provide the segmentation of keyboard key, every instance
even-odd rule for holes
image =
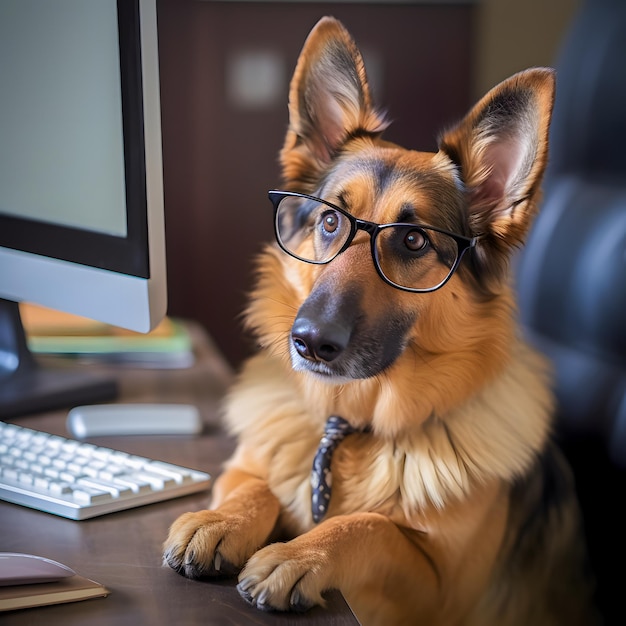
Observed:
[[[112,497],[110,493],[95,489],[83,485],[73,490],[72,493],[73,498],[78,502],[86,504],[96,504],[109,501]]]
[[[2,474],[2,478],[9,481],[16,482],[19,480],[19,469],[12,467],[5,467]]]
[[[70,495],[72,492],[71,486],[66,483],[60,482],[51,482],[49,485],[49,490],[50,494],[60,496]]]
[[[131,488],[120,484],[116,485],[98,479],[86,478],[79,478],[76,484],[80,486],[85,486],[97,490],[109,493],[112,497],[117,498],[131,495],[133,492]]]
[[[105,468],[99,471],[97,477],[103,480],[111,482],[118,476],[122,476],[128,471],[121,466],[115,465],[110,465]]]
[[[138,472],[135,476],[136,479],[148,483],[153,489],[158,490],[162,490],[168,487],[174,486],[177,483],[173,479],[146,472]]]
[[[140,480],[132,476],[125,476],[116,478],[112,482],[113,484],[128,487],[135,493],[139,495],[144,495],[152,492],[152,488],[150,484],[146,481]]]
[[[35,479],[34,475],[28,472],[23,471],[19,475],[19,481],[21,484],[28,485],[33,485],[34,483],[34,479]]]
[[[152,472],[170,477],[180,484],[185,484],[193,481],[193,476],[191,471],[177,466],[161,462],[152,462],[146,467]]]

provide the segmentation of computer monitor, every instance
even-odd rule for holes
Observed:
[[[1,0],[0,5],[0,418],[113,398],[116,392],[115,382],[94,377],[84,368],[43,369],[29,353],[17,303],[27,301],[140,332],[149,332],[165,316],[167,304],[156,0]]]

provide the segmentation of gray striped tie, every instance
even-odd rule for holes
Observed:
[[[338,416],[330,416],[326,422],[325,429],[313,462],[311,475],[312,497],[311,504],[313,521],[318,524],[326,514],[330,500],[332,483],[331,466],[332,454],[340,442],[348,435],[358,431],[346,420]]]

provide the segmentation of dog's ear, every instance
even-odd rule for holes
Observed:
[[[387,125],[384,116],[374,109],[368,84],[363,59],[352,38],[340,22],[331,17],[323,17],[315,26],[305,41],[291,82],[289,96],[289,126],[281,155],[284,182],[289,189],[310,190],[345,142],[349,137],[364,134],[379,134]]]
[[[467,194],[469,211],[468,220],[473,235],[482,235],[472,258],[478,265],[477,270],[486,281],[501,278],[513,248],[522,245],[536,211],[540,196],[540,188],[548,157],[548,134],[555,93],[555,71],[549,68],[533,68],[514,75],[489,91],[458,125],[444,133],[439,143],[440,150],[448,155],[457,166]]]

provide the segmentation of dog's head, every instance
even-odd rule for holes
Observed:
[[[289,126],[281,155],[284,190],[306,196],[273,194],[280,246],[266,250],[261,261],[259,280],[246,319],[266,347],[291,360],[292,368],[335,383],[371,378],[386,372],[405,357],[423,363],[435,355],[458,359],[481,350],[492,351],[491,362],[504,353],[512,331],[511,301],[507,266],[512,251],[522,244],[536,210],[540,185],[547,159],[548,131],[554,95],[554,72],[542,67],[518,73],[489,92],[459,124],[442,133],[437,154],[409,150],[381,139],[388,121],[373,105],[363,60],[351,37],[337,20],[327,17],[320,20],[306,40],[290,86]],[[376,228],[390,223],[402,226]]]

